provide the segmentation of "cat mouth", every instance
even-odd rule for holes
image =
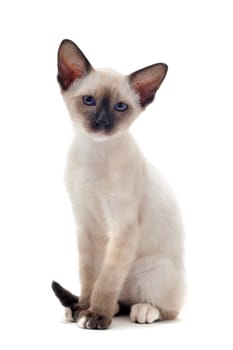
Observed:
[[[109,120],[109,119],[101,121],[95,119],[91,121],[90,127],[93,132],[107,133],[113,132],[112,131],[114,127],[114,123],[113,120]]]
[[[95,130],[93,131],[92,129],[91,134],[92,136],[97,139],[105,139],[111,137],[113,133],[112,130],[113,129],[98,129],[100,130]]]
[[[91,127],[93,126],[89,125],[85,128],[90,137],[97,141],[104,141],[109,139],[117,135],[118,133],[118,128],[111,126],[103,128]]]
[[[95,126],[93,127],[92,125],[92,129],[93,131],[98,133],[98,132],[106,134],[104,133],[108,133],[112,131],[113,129],[113,127],[111,126]]]

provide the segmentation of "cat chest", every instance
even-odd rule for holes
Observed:
[[[135,205],[137,201],[137,191],[131,180],[127,178],[122,179],[121,176],[114,175],[116,176],[101,178],[97,179],[86,175],[82,177],[80,173],[75,179],[73,188],[75,200],[79,207],[84,211],[88,212],[88,215],[92,217],[97,221],[102,221],[110,225],[120,220],[124,220]]]
[[[76,184],[77,194],[81,195],[83,201],[88,205],[97,205],[106,210],[110,210],[114,207],[121,203],[126,203],[129,197],[129,191],[128,193],[124,187],[125,186],[121,186],[120,182],[114,181],[110,179],[97,180],[91,179],[80,179]]]

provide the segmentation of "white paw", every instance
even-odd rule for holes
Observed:
[[[66,320],[70,322],[74,322],[74,320],[72,316],[72,312],[70,308],[68,307],[66,307],[65,310],[65,316]]]
[[[131,306],[130,318],[132,322],[145,323],[151,323],[159,319],[160,315],[160,313],[158,309],[150,304],[135,304]]]
[[[78,326],[81,328],[89,328],[87,327],[86,326],[87,317],[86,316],[82,316],[78,321]]]

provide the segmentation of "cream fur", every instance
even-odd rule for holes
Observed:
[[[159,317],[158,309],[165,313],[175,315],[179,312],[183,302],[184,290],[183,243],[183,229],[178,207],[172,191],[160,173],[145,159],[128,130],[129,126],[142,110],[139,104],[137,95],[132,91],[126,78],[117,72],[106,70],[93,71],[81,81],[75,82],[63,95],[74,125],[75,136],[68,155],[66,175],[66,182],[72,203],[77,227],[79,247],[80,265],[81,293],[80,300],[90,305],[90,310],[103,314],[111,318],[114,313],[117,301],[130,305],[145,303],[153,306],[148,317],[136,316],[136,308],[132,309],[131,318],[134,322],[138,318],[147,322]],[[92,95],[96,90],[100,91],[102,87],[108,87],[119,97],[133,106],[133,112],[128,124],[118,130],[116,134],[110,137],[102,135],[95,136],[87,133],[82,126],[74,99],[80,95]],[[83,328],[83,318],[79,322]]]

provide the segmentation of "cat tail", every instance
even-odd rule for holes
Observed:
[[[53,280],[51,287],[52,285],[53,292],[54,292],[56,296],[64,307],[71,307],[75,305],[73,304],[78,304],[78,297],[73,294],[67,290],[62,287],[61,285],[54,281]]]

